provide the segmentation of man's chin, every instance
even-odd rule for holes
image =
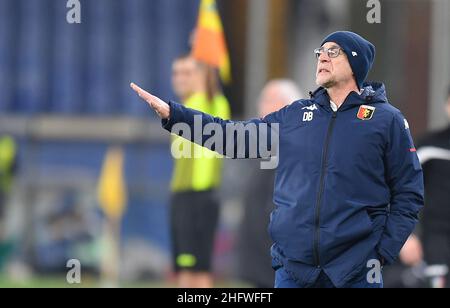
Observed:
[[[329,89],[335,86],[336,84],[336,82],[332,80],[328,80],[324,81],[319,80],[315,82],[317,83],[317,85],[326,89]]]

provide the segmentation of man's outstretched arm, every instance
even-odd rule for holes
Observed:
[[[154,109],[161,119],[165,129],[184,138],[230,158],[270,158],[277,149],[278,145],[278,137],[279,129],[278,125],[281,112],[274,113],[263,119],[255,119],[244,122],[227,121],[183,106],[173,102],[167,103],[132,83],[131,86],[134,91]],[[189,129],[189,133],[185,132]],[[210,141],[214,138],[214,142]]]

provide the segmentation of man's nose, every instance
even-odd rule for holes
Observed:
[[[322,52],[319,57],[319,62],[321,63],[325,63],[330,61],[330,59],[326,52]]]

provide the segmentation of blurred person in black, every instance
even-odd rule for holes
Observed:
[[[274,272],[271,267],[271,262],[270,249],[272,242],[267,231],[267,227],[269,224],[270,214],[274,208],[272,191],[274,186],[275,170],[260,170],[259,160],[250,161],[247,182],[244,194],[244,214],[239,231],[240,236],[238,244],[238,272],[241,279],[255,287],[262,288],[273,288]],[[281,79],[268,82],[262,91],[260,96],[258,105],[259,109],[259,117],[263,118],[269,114],[279,110],[303,96],[293,81]]]
[[[423,137],[418,146],[418,155],[423,166],[426,191],[426,205],[424,209],[422,223],[422,236],[425,261],[433,270],[432,276],[439,276],[439,272],[446,275],[442,277],[436,277],[431,281],[432,287],[450,287],[450,275],[449,271],[450,265],[450,124],[445,129],[431,133]],[[450,89],[449,87],[445,106],[450,121]]]

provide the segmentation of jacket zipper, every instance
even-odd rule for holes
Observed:
[[[328,128],[323,154],[322,161],[322,167],[320,179],[320,186],[317,198],[315,217],[315,225],[314,248],[314,256],[316,265],[319,269],[321,266],[319,252],[320,228],[320,212],[325,182],[325,178],[327,166],[328,158],[329,145],[331,137],[335,124],[337,116],[337,112],[333,112],[333,115]]]

